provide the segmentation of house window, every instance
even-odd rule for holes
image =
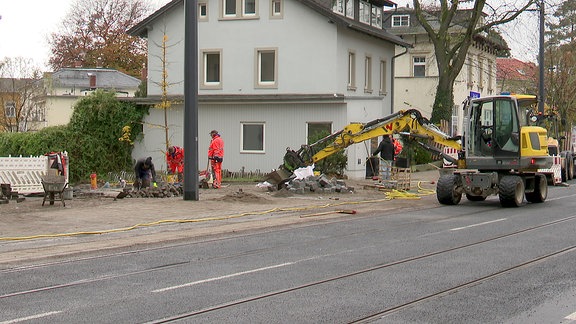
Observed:
[[[479,77],[478,82],[478,87],[479,89],[483,89],[484,85],[483,78],[484,80],[484,60],[479,55],[478,60],[478,73]]]
[[[370,56],[366,56],[365,59],[365,79],[364,90],[367,94],[372,92],[372,59]]]
[[[15,118],[16,116],[16,107],[15,102],[11,101],[8,101],[4,103],[5,109],[5,116],[9,118]]]
[[[278,18],[282,17],[282,11],[283,13],[282,7],[283,3],[282,0],[271,0],[271,17]]]
[[[345,5],[346,16],[353,19],[354,17],[354,1],[352,0],[346,0]]]
[[[222,72],[221,68],[222,64],[221,57],[222,59],[221,50],[202,50],[202,59],[203,61],[201,75],[203,76],[202,81],[201,88],[206,89],[221,89],[221,82]]]
[[[327,136],[331,134],[332,128],[332,122],[307,122],[307,143],[312,144],[322,138]]]
[[[244,0],[242,1],[243,9],[243,15],[246,16],[252,16],[256,15],[256,0]]]
[[[382,61],[384,60],[380,61],[380,87],[379,91],[380,95],[385,95],[387,94],[386,89],[386,65],[386,61]]]
[[[491,93],[493,90],[493,75],[492,77],[493,71],[493,66],[491,61],[488,61],[488,91]]]
[[[339,14],[344,15],[345,15],[350,18],[354,18],[354,1],[352,0],[332,0],[332,11]]]
[[[347,83],[348,90],[350,90],[354,91],[356,88],[355,80],[356,76],[355,77],[356,72],[355,63],[355,53],[353,52],[349,52],[348,67],[348,85]]]
[[[359,14],[360,23],[361,22],[368,24],[370,24],[370,19],[371,11],[370,9],[371,7],[369,3],[365,1],[360,1]]]
[[[251,18],[257,16],[258,12],[257,13],[258,5],[258,0],[221,0],[222,11],[222,18],[238,18],[247,17]]]
[[[256,49],[257,55],[256,56],[257,62],[257,69],[256,73],[257,77],[257,87],[277,87],[277,49]]]
[[[344,7],[345,1],[343,0],[332,0],[332,11],[336,13],[343,14],[344,14]]]
[[[260,122],[246,122],[241,124],[241,153],[264,153],[265,141],[264,133],[265,131],[265,124]]]
[[[198,20],[201,21],[208,21],[208,4],[205,2],[199,2],[198,5]]]
[[[237,5],[236,0],[223,0],[223,15],[226,16],[236,16],[237,12]]]
[[[374,6],[372,6],[371,15],[371,19],[370,23],[372,26],[381,28],[382,26],[382,8]]]
[[[416,77],[425,77],[426,65],[426,58],[423,56],[416,56],[418,57],[413,57],[413,76]]]
[[[409,15],[393,15],[392,18],[392,27],[408,27],[409,25]]]
[[[467,87],[471,89],[473,85],[473,68],[472,59],[470,58],[468,58],[467,63],[468,64],[467,69]]]

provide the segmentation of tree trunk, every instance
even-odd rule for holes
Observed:
[[[454,104],[453,85],[453,81],[448,74],[440,74],[435,99],[431,118],[431,122],[437,124],[442,120],[451,121],[452,112]]]

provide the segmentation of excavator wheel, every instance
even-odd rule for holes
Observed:
[[[541,174],[537,174],[535,178],[535,186],[534,191],[530,193],[526,193],[526,200],[532,203],[541,203],[545,201],[547,197],[548,189],[548,184],[545,175]]]
[[[446,205],[457,205],[461,201],[462,193],[458,188],[460,185],[460,175],[448,174],[446,175],[441,175],[437,183],[437,198],[440,203]]]
[[[501,178],[499,185],[499,198],[500,202],[503,207],[518,207],[522,204],[525,193],[525,188],[523,180],[520,176],[512,175],[506,175]]]

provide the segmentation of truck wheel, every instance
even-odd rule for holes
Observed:
[[[446,205],[457,205],[461,201],[462,193],[458,188],[460,184],[460,177],[457,175],[449,174],[447,175],[441,175],[437,183],[437,198],[440,203]]]
[[[545,201],[547,197],[548,187],[546,179],[547,178],[543,175],[540,174],[535,176],[535,186],[534,191],[530,193],[526,193],[526,200],[532,203],[541,203]]]
[[[518,207],[522,204],[525,193],[525,189],[523,180],[520,176],[512,175],[506,175],[501,178],[499,185],[499,198],[500,202],[503,207]]]
[[[570,154],[567,158],[568,162],[568,169],[567,174],[568,180],[572,180],[574,177],[574,161],[572,156]]]
[[[568,178],[568,169],[569,165],[567,157],[562,164],[561,167],[561,178],[562,182],[567,182]]]

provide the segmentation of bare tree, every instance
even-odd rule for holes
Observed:
[[[171,146],[169,131],[170,126],[168,123],[168,111],[175,102],[168,97],[168,89],[172,86],[180,82],[168,82],[168,68],[170,64],[168,60],[168,52],[171,47],[177,46],[180,41],[170,44],[168,35],[166,33],[166,27],[164,27],[163,35],[161,44],[153,42],[154,46],[159,47],[161,51],[160,55],[153,55],[160,61],[161,73],[161,80],[157,81],[150,81],[159,87],[161,91],[161,101],[153,107],[164,110],[164,125],[160,126],[160,127],[164,128],[165,134],[165,150],[167,151],[169,146]]]
[[[423,1],[413,0],[414,11],[419,22],[428,34],[431,43],[433,44],[437,63],[439,79],[431,118],[431,122],[440,122],[440,120],[450,120],[454,103],[453,85],[465,62],[470,46],[474,43],[474,36],[487,34],[493,27],[504,24],[513,20],[524,11],[534,4],[537,0],[524,0],[494,1],[494,6],[487,4],[487,0],[472,0],[468,1],[452,0],[439,0],[439,5],[423,5]],[[516,3],[521,3],[520,7]]]
[[[20,132],[37,130],[42,127],[42,122],[44,121],[45,95],[40,68],[34,65],[32,59],[20,57],[14,58],[6,58],[0,62],[0,103],[4,111],[0,116],[0,129],[5,132]]]
[[[64,67],[74,66],[79,63],[87,67],[102,67],[113,68],[133,76],[139,76],[142,68],[146,62],[146,48],[145,40],[127,34],[126,30],[142,20],[152,10],[146,0],[76,0],[61,25],[59,32],[53,33],[49,36],[49,43],[51,47],[52,54],[49,60],[50,66],[55,70]]]

